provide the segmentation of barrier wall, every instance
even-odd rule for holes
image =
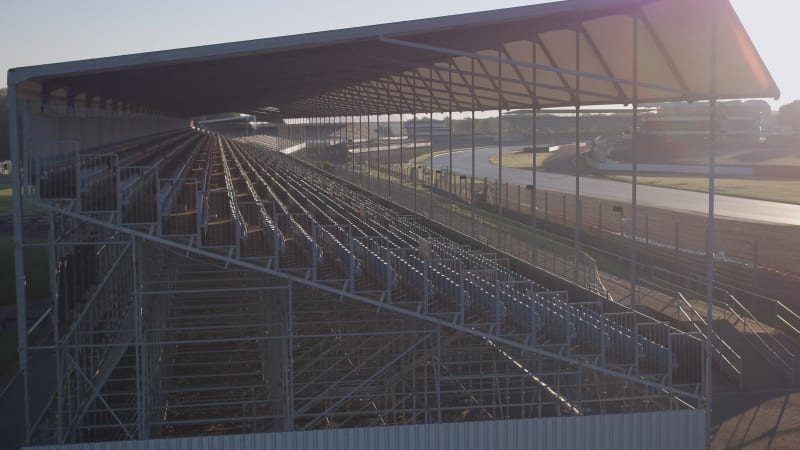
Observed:
[[[223,449],[296,450],[324,449],[329,450],[411,450],[481,450],[492,449],[515,450],[547,449],[551,450],[570,449],[625,450],[682,450],[703,449],[705,445],[704,410],[683,410],[664,412],[560,417],[533,419],[358,428],[297,432],[262,433],[133,441],[122,441],[103,443],[23,447],[32,450],[110,449],[115,450],[164,450],[198,448],[209,450]]]

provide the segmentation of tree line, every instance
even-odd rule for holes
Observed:
[[[788,104],[784,105],[779,108],[779,112],[778,119],[781,124],[791,127],[793,131],[800,132],[800,100],[796,100]]]

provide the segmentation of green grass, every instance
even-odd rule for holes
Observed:
[[[523,169],[531,169],[533,162],[533,153],[512,152],[514,153],[503,154],[503,167]],[[543,167],[543,163],[550,155],[550,153],[536,153],[536,167],[539,168]],[[499,154],[494,154],[489,156],[489,161],[495,165],[499,165]]]
[[[48,259],[46,247],[27,247],[24,254],[26,277],[26,295],[28,299],[38,299],[50,297],[49,284],[49,278],[47,273]],[[0,239],[0,293],[0,304],[14,304],[16,297],[14,261],[13,256],[13,238],[3,235]]]
[[[715,178],[715,189],[717,194],[794,204],[800,204],[800,180],[753,179],[749,178],[742,179],[734,178]],[[691,176],[646,174],[636,176],[639,184],[701,192],[708,192],[708,177]],[[630,183],[633,178],[629,175],[606,175],[607,178]]]
[[[12,189],[11,184],[7,183],[0,183],[0,215],[12,214]],[[24,214],[29,214],[38,212],[42,211],[40,208],[29,205],[24,205]]]
[[[422,154],[417,155],[416,160],[417,166],[436,156],[449,153],[450,149],[447,150],[440,150],[434,151],[432,156],[430,152]],[[413,165],[416,159],[412,158],[408,159],[407,163]],[[453,149],[453,152],[459,151],[457,149]]]
[[[12,205],[11,201],[12,191],[11,185],[6,183],[0,183],[0,215],[5,214],[10,214],[11,212]]]
[[[717,177],[715,183],[716,194],[793,204],[800,204],[800,180],[784,179],[762,179]],[[703,176],[662,174],[654,173],[640,173],[637,178],[638,184],[708,193],[708,178]],[[532,154],[526,153],[513,153],[503,156],[503,167],[530,169],[532,162]],[[620,173],[612,174],[594,169],[585,163],[581,164],[583,173],[625,182],[632,183],[632,176]],[[537,154],[537,167],[541,167],[550,154]],[[497,166],[499,160],[499,155],[491,155],[488,160]]]

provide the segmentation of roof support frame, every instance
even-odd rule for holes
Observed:
[[[458,83],[473,76],[480,81],[471,89],[464,83],[463,94],[508,85],[510,89],[490,93],[509,106],[527,108],[533,87],[525,67],[541,71],[538,80],[559,85],[558,94],[543,84],[538,92],[556,99],[539,99],[542,108],[572,106],[580,97],[586,105],[630,102],[632,80],[616,66],[620,50],[631,45],[627,33],[620,39],[618,29],[633,17],[639,17],[639,37],[662,69],[637,81],[642,102],[696,101],[710,96],[697,67],[706,57],[706,52],[685,56],[673,50],[687,44],[684,34],[700,40],[707,34],[702,22],[693,21],[688,29],[681,31],[682,17],[696,13],[706,19],[708,7],[693,7],[691,0],[616,0],[608,2],[568,0],[549,4],[309,34],[18,68],[9,71],[9,80],[32,85],[20,92],[47,110],[48,96],[60,107],[68,100],[63,92],[70,89],[77,105],[82,106],[85,93],[87,104],[100,109],[94,98],[113,99],[115,105],[132,105],[132,110],[187,117],[225,111],[249,110],[263,101],[287,111],[294,103],[386,76],[377,86],[391,85],[391,75],[407,71],[429,78],[424,67],[433,67],[435,80],[426,81],[427,88],[448,88],[448,77]],[[731,67],[751,67],[731,75],[722,98],[779,97],[779,89],[753,47],[728,0],[719,0],[725,22],[720,38],[739,42],[741,48],[721,55],[721,63]],[[556,61],[571,69],[572,44],[545,38],[551,31],[565,37],[577,29],[584,35],[582,71],[560,68]],[[461,88],[452,87],[452,98],[430,91],[436,109],[445,110],[451,99],[455,108],[465,108],[465,96],[455,95]],[[445,77],[445,71],[468,70],[471,57],[481,61],[476,74]],[[538,61],[531,60],[524,49],[517,55],[517,45],[527,46],[526,40],[534,43]],[[588,92],[575,92],[571,76],[600,81],[581,83]],[[497,61],[504,65],[505,78],[492,78]],[[198,98],[197,90],[214,87],[208,91]],[[500,47],[505,51],[498,56],[493,51]],[[488,65],[492,72],[487,73],[479,68]],[[547,61],[543,50],[555,57]],[[494,100],[480,108],[493,108]],[[405,95],[405,108],[410,101],[410,95]],[[650,9],[655,2],[664,6]],[[572,98],[560,92],[572,92]]]
[[[402,81],[399,81],[395,78],[418,80],[422,82],[425,81],[421,77],[415,76],[415,72],[409,73],[404,72],[402,73],[389,75],[388,77],[394,85],[403,88],[409,88],[413,91],[415,91],[415,85],[408,82],[404,85]],[[435,92],[448,93],[449,91],[443,89],[433,88],[429,88],[426,84],[425,88],[431,95]],[[402,89],[402,92],[412,94],[405,89]],[[415,109],[409,105],[409,111]],[[377,79],[379,80],[388,78],[386,77]],[[419,96],[416,92],[413,96]]]
[[[452,112],[452,108],[454,99],[453,94],[453,90],[454,84],[452,80],[452,73],[451,68],[453,64],[452,59],[447,60],[448,68],[446,69],[435,64],[433,67],[435,68],[435,72],[441,83],[447,86],[448,100],[448,110]],[[441,72],[441,70],[445,70],[448,75],[448,79],[446,82]],[[462,107],[462,103],[456,99],[455,102],[460,110]],[[454,86],[463,87],[467,87],[457,84]],[[443,62],[436,64],[442,64]]]
[[[382,78],[376,81],[386,87],[386,83],[391,83],[394,87],[400,94],[399,97],[407,109],[412,109],[412,107],[403,94],[404,92],[394,79],[391,77],[387,80],[386,78]]]
[[[382,110],[383,112],[396,110],[397,106],[393,103],[386,100],[388,95],[394,98],[400,98],[400,97],[390,92],[384,92],[383,94],[379,91],[378,86],[374,85],[375,81],[368,84],[362,84],[354,87],[359,93],[364,95],[376,104],[380,104],[381,106],[375,114],[378,115]]]
[[[560,68],[539,64],[529,63],[524,61],[512,60],[471,52],[447,48],[392,38],[388,38],[381,34],[379,38],[382,42],[393,45],[409,47],[439,53],[460,56],[474,57],[479,60],[491,61],[538,69],[546,71],[579,77],[595,79],[600,81],[615,82],[632,85],[634,81],[592,73]],[[636,84],[641,88],[646,88],[661,91],[674,93],[680,95],[687,95],[691,93],[677,88],[650,83],[637,82]]]
[[[350,102],[350,104],[356,104],[366,108],[365,113],[370,114],[377,114],[380,109],[375,107],[376,103],[382,98],[379,93],[372,91],[368,91],[367,86],[357,85],[350,88],[329,93],[319,99],[331,98],[335,101],[339,101]],[[384,108],[388,108],[392,105],[384,101]],[[400,98],[394,95],[389,94],[390,96]],[[313,98],[307,101],[313,101]],[[357,108],[353,110],[359,111]]]
[[[391,90],[386,88],[385,83],[390,83],[399,88],[398,90],[402,93],[407,92],[397,83],[399,82],[393,78],[398,75],[393,75],[388,78],[380,78],[368,83],[363,83],[329,93],[322,97],[329,97],[333,96],[339,98],[343,95],[347,95],[348,91],[354,90],[359,92],[361,96],[367,95],[372,101],[376,101],[390,97],[405,103],[408,108],[412,110],[414,109],[408,102],[403,95],[398,95]],[[403,110],[395,105],[387,103],[383,100],[381,100],[393,114]],[[369,103],[368,111],[373,109],[373,104]],[[410,83],[407,87],[413,87]],[[368,103],[360,103],[364,106]],[[353,99],[352,95],[347,98]]]
[[[477,98],[480,98],[489,101],[496,102],[496,98],[479,95],[478,96],[477,92],[473,95]],[[429,91],[434,92],[450,95],[450,91],[442,89],[434,88],[433,89],[429,89]],[[446,108],[442,108],[440,104],[439,105],[440,111],[446,111]],[[421,78],[414,77],[414,79],[418,79],[423,82],[425,81]],[[433,96],[438,99],[438,96]]]
[[[369,83],[367,86],[362,86],[363,88],[367,87],[372,90],[370,93],[381,101],[385,101],[386,98],[394,99],[405,104],[407,108],[411,107],[405,100],[402,94],[404,91],[399,87],[395,81],[390,79],[381,78]],[[389,102],[390,107],[384,108],[388,111],[394,112],[404,109]],[[386,83],[392,83],[397,91],[387,88]]]
[[[570,96],[573,104],[577,103],[577,99],[579,95],[576,91],[576,89],[571,88],[569,83],[566,78],[564,74],[560,72],[556,72],[556,74],[563,85],[565,89],[571,92]],[[538,44],[545,56],[551,63],[554,62],[554,58],[552,54],[539,35],[537,34],[535,38],[535,44]]]
[[[433,67],[436,69],[431,69],[431,77],[434,72],[438,78],[438,82],[442,84],[447,89],[433,88],[431,85],[431,90],[434,92],[446,94],[447,96],[448,106],[447,110],[452,109],[452,90],[453,84],[445,81],[440,71],[440,68],[435,65]],[[462,109],[462,103],[459,101],[457,101],[458,107]],[[436,96],[438,100],[441,97]],[[437,100],[437,105],[440,104]]]
[[[502,82],[494,79],[490,77],[487,78],[498,95],[497,103],[498,107],[501,105],[508,104],[508,103],[503,94],[501,86],[502,86]],[[476,61],[480,67],[486,75],[491,75],[488,69],[485,64],[483,59],[476,59]],[[502,78],[502,74],[500,70],[499,72],[497,78]],[[501,67],[502,63],[498,63],[498,67]],[[498,48],[498,55],[500,54],[500,50]]]
[[[424,76],[420,71],[422,68],[420,67],[413,71],[419,76],[419,79],[428,90],[430,94],[430,102],[431,110],[433,110],[432,105],[434,100],[440,111],[445,109],[440,102],[438,97],[433,94],[434,90],[432,80],[432,69],[428,66],[429,76],[427,81]],[[445,90],[440,92],[446,92]]]
[[[601,66],[608,76],[613,77],[611,69],[603,55],[590,35],[583,22],[579,25],[579,36],[583,36],[594,55],[598,60]],[[627,97],[619,82],[616,81],[612,82],[616,89],[620,98],[625,98]],[[639,80],[631,80],[635,82]]]
[[[689,92],[688,85],[678,68],[674,60],[667,50],[662,39],[660,37],[656,32],[652,24],[646,16],[640,12],[636,16],[645,28],[655,44],[669,69],[677,82],[685,92]]]
[[[516,75],[518,79],[518,83],[522,85],[526,90],[530,97],[534,97],[535,94],[533,92],[530,85],[525,80],[518,66],[512,65],[512,69]],[[505,58],[510,59],[511,57],[507,50],[505,44],[503,44],[499,54],[503,54]],[[508,81],[514,82],[512,79]]]
[[[453,62],[456,68],[449,69],[439,68],[441,70],[447,70],[462,75],[462,81],[465,76],[473,76],[489,80],[492,78],[506,82],[529,86],[528,89],[534,86],[547,89],[569,92],[572,97],[575,90],[567,85],[563,86],[540,82],[532,83],[517,79],[497,76],[490,73],[466,71],[460,68],[457,62]],[[605,93],[601,93],[584,89],[580,91],[581,94],[596,97],[606,98],[611,102],[616,102],[620,103],[624,102],[625,97],[619,97],[611,96]],[[473,90],[472,86],[465,82],[457,85]],[[399,60],[383,57],[375,57],[373,58],[400,62]],[[547,97],[542,98],[556,102],[560,102],[564,100]]]
[[[434,89],[429,89],[430,91],[438,93],[447,94],[448,96],[452,93],[450,92],[452,91],[443,89],[433,88]],[[473,91],[475,96],[479,98],[486,99],[484,100],[496,101],[496,99],[492,97],[482,96],[477,94],[477,92]],[[412,79],[417,79],[424,82],[424,79],[417,77],[412,77]],[[444,111],[447,109],[442,109],[440,110]],[[436,98],[440,98],[437,95]],[[468,87],[466,86],[461,86],[464,87]],[[466,108],[469,109],[469,107]]]
[[[457,65],[455,58],[451,58],[452,64],[448,69],[450,74],[455,73],[461,78],[462,82],[461,86],[465,87],[469,92],[471,97],[470,110],[474,110],[475,104],[475,100],[476,92],[474,87],[474,83],[469,83],[466,78],[464,73],[453,69],[452,65]]]

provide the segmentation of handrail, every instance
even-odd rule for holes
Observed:
[[[761,297],[763,300],[767,300],[773,303],[775,307],[773,326],[777,329],[790,335],[789,337],[800,343],[800,316],[778,300]],[[747,321],[736,311],[732,305],[727,302],[720,301],[715,299],[714,304],[734,314],[745,326],[749,326],[753,330],[755,334],[759,331],[769,336],[787,355],[788,361],[781,358],[783,364],[789,372],[790,376],[794,377],[795,370],[793,365],[797,359],[795,354],[784,346],[781,342],[773,338],[770,332],[761,326],[759,330],[755,330],[753,326],[746,323]],[[760,325],[765,322],[760,320],[747,308],[727,290],[724,290],[725,295],[735,300],[735,305],[752,321]],[[774,349],[764,341],[763,347],[769,352],[773,352],[777,355],[779,354]],[[676,284],[663,280],[658,281],[665,286],[672,286],[677,289]],[[705,319],[697,312],[698,319],[705,325]],[[759,346],[745,336],[745,338],[755,347]],[[787,316],[780,315],[782,312]]]
[[[734,301],[736,305],[743,310],[750,319],[754,323],[758,324],[759,331],[763,332],[765,335],[770,336],[771,340],[775,342],[779,347],[792,357],[796,356],[792,352],[776,339],[774,337],[763,325],[753,314],[738,301],[738,299],[730,293],[727,293],[730,299]]]
[[[795,342],[800,343],[800,316],[781,302],[776,300],[775,302],[776,312],[775,310],[776,320],[775,327],[785,332],[789,331],[789,337],[793,339]],[[779,326],[781,325],[785,325],[785,327]],[[785,316],[781,314],[782,312]]]
[[[786,320],[779,316],[776,318],[788,327],[794,332],[800,334],[800,329],[796,328]]]
[[[278,251],[282,253],[284,244],[284,237],[267,212],[261,199],[250,177],[246,172],[236,153],[242,150],[233,145],[229,147],[231,151],[231,156],[238,171],[245,182],[249,193],[252,198],[256,203],[256,207],[262,223],[269,231],[274,239],[278,244]],[[253,173],[255,171],[248,161],[245,162]]]
[[[745,329],[750,328],[754,336],[768,353],[772,355],[775,359],[766,358],[770,361],[776,362],[785,367],[789,378],[793,383],[795,371],[794,367],[796,356],[779,341],[753,316],[751,312],[744,307],[730,292],[727,292],[728,298],[730,300],[743,311],[745,315],[749,317],[751,322],[758,325],[749,324],[745,317],[743,317],[732,308],[730,309],[742,323]],[[780,354],[767,343],[760,333],[762,333],[786,354],[788,361],[783,358]]]
[[[234,222],[237,226],[237,243],[239,242],[248,235],[248,228],[240,209],[236,195],[236,191],[231,178],[230,169],[225,153],[225,146],[221,143],[225,141],[220,140],[220,155],[223,167],[224,176],[228,200]]]
[[[176,170],[174,170],[170,177],[163,178],[159,181],[168,181],[169,184],[165,191],[161,190],[160,214],[171,209],[175,201],[175,187],[178,181],[184,179],[187,172],[196,160],[207,138],[203,137],[194,144],[194,150],[191,152],[190,156],[183,161]],[[188,145],[194,143],[194,141],[190,141]]]
[[[776,306],[778,306],[784,309],[789,315],[794,317],[797,321],[800,321],[800,315],[799,315],[787,307],[781,302],[777,300]]]
[[[719,363],[720,369],[724,371],[726,367],[733,372],[732,376],[738,380],[738,385],[741,390],[743,386],[743,359],[733,348],[714,331],[712,331],[714,340],[712,343],[714,352],[726,365]],[[678,293],[678,297],[699,320],[703,325],[707,327],[707,322],[688,301],[682,293]],[[678,309],[686,318],[698,332],[702,333],[702,330],[695,321],[691,319],[682,306],[678,305]],[[724,348],[731,357],[726,356],[717,344],[721,344],[722,348]]]
[[[255,169],[254,172],[262,187],[268,192],[271,199],[278,207],[282,213],[286,216],[288,224],[288,233],[295,233],[299,235],[311,252],[310,256],[312,263],[320,261],[322,257],[322,251],[312,237],[296,220],[284,201],[279,198],[270,185],[262,176],[260,172],[266,174],[270,172],[262,162],[255,158],[253,154],[246,152],[242,154],[248,159],[250,164]]]
[[[691,303],[687,300],[683,294],[679,292],[678,294],[678,298],[684,303],[703,325],[707,327],[707,322],[703,316],[698,312],[697,311]]]
[[[45,320],[53,311],[53,307],[52,306],[47,308],[47,309],[36,321],[27,331],[27,333],[29,336],[33,334],[39,327],[39,326],[43,324]]]

